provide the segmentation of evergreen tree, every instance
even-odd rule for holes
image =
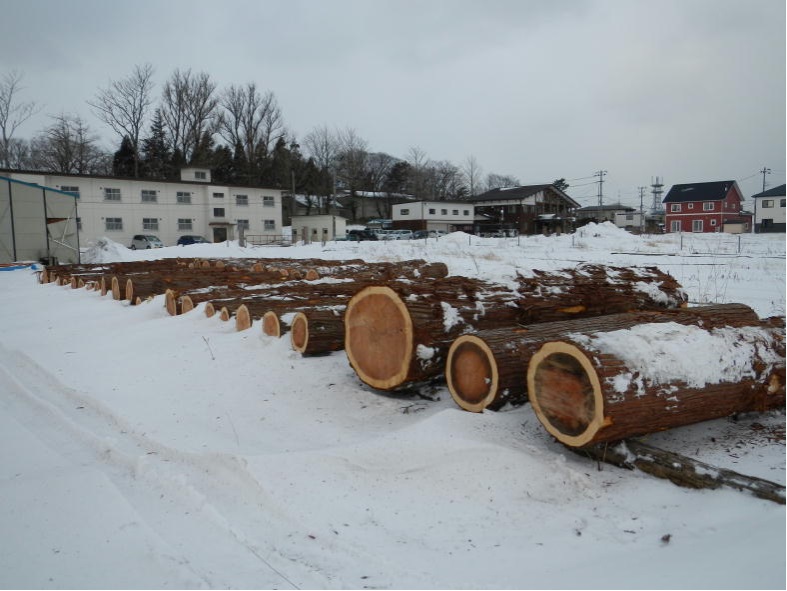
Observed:
[[[142,176],[154,179],[165,179],[172,178],[173,174],[172,165],[172,154],[168,143],[166,129],[161,111],[157,109],[150,131],[150,136],[144,139],[142,143]]]
[[[113,160],[113,175],[123,177],[134,177],[136,165],[136,152],[130,139],[127,135],[123,137],[119,150],[114,153]]]

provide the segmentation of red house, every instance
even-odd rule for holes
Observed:
[[[665,207],[665,227],[668,232],[746,232],[751,230],[752,215],[742,210],[743,196],[736,182],[732,180],[722,181],[673,185],[663,200]]]

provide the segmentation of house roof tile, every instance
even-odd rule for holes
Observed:
[[[707,201],[719,201],[725,199],[733,186],[737,187],[737,183],[733,180],[719,181],[673,185],[663,200],[662,203],[677,203]]]

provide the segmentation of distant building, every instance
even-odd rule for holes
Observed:
[[[665,207],[665,216],[666,232],[720,232],[724,231],[734,233],[751,231],[752,215],[742,209],[743,196],[736,182],[731,180],[673,185],[663,200]]]
[[[785,232],[785,184],[779,186],[751,196],[754,201],[754,230],[758,233]]]
[[[620,214],[627,215],[636,211],[635,208],[618,203],[597,205],[582,207],[576,210],[577,224],[582,225],[593,222],[596,223],[602,223],[606,221],[616,223],[616,217]],[[626,221],[625,217],[622,221]]]
[[[175,245],[180,235],[202,235],[210,241],[220,242],[237,238],[237,229],[242,226],[246,235],[282,235],[282,191],[263,187],[219,185],[212,182],[210,169],[190,167],[181,170],[181,180],[167,181],[152,179],[10,170],[0,170],[0,175],[31,184],[53,188],[76,197],[76,224],[79,234],[79,243],[83,246],[103,236],[129,247],[133,235],[140,234],[152,234],[158,236],[165,245]]]
[[[475,197],[469,201],[475,205],[475,216],[474,231],[479,234],[500,232],[508,234],[531,234],[565,232],[573,230],[575,223],[575,213],[580,204],[552,184],[543,184],[493,189]]]
[[[336,215],[326,214],[319,215],[292,216],[291,222],[292,230],[292,242],[303,241],[304,243],[333,241],[335,237],[344,237],[346,234],[346,219]]]
[[[393,215],[392,219],[394,228],[399,229],[422,230],[443,230],[449,232],[462,230],[469,233],[473,231],[474,221],[474,205],[468,202],[430,201],[417,201],[406,203],[396,204],[392,206]]]

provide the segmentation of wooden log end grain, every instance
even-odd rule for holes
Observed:
[[[228,308],[225,306],[226,307],[222,307],[219,313],[219,317],[222,321],[227,322],[229,321],[232,315],[231,314]]]
[[[107,280],[106,276],[102,276],[100,280],[100,292],[101,296],[106,296],[109,290],[109,288],[107,284]]]
[[[311,268],[306,271],[306,272],[304,276],[304,279],[308,281],[315,281],[319,279],[320,279],[320,274],[316,269],[312,268]]]
[[[345,316],[345,349],[350,363],[361,380],[372,387],[383,390],[389,390],[397,387],[406,381],[414,350],[413,323],[408,309],[395,291],[387,286],[368,286],[354,295],[348,304]]]
[[[191,311],[196,307],[191,297],[187,295],[185,295],[180,298],[181,315]]]
[[[125,295],[126,299],[133,303],[135,299],[134,296],[134,284],[133,280],[129,277],[126,281],[125,288]]]
[[[262,325],[262,331],[265,335],[279,338],[282,334],[282,327],[278,315],[273,311],[268,311],[263,314],[261,323]]]
[[[177,303],[175,293],[170,289],[165,290],[165,307],[168,313],[172,316],[177,315]]]
[[[235,312],[236,331],[242,331],[251,328],[252,324],[252,319],[247,306],[243,303]]]
[[[604,403],[600,381],[594,368],[585,354],[573,345],[562,342],[547,342],[533,355],[528,366],[527,379],[527,388],[530,402],[538,419],[550,434],[569,447],[580,447],[592,441],[594,436],[604,425]]]
[[[295,313],[295,315],[291,323],[290,338],[291,336],[291,345],[294,350],[302,354],[307,350],[309,339],[309,325],[307,316],[302,312]]]
[[[112,295],[114,300],[123,300],[123,294],[121,294],[120,282],[117,276],[112,276],[111,283],[111,289]]]
[[[457,338],[450,347],[446,363],[446,378],[449,391],[454,400],[462,409],[472,412],[483,412],[486,408],[494,407],[498,394],[498,371],[494,355],[483,340],[473,335],[464,335]]]
[[[214,316],[216,314],[216,310],[214,304],[211,302],[206,302],[205,309],[204,307],[206,317],[210,318]]]

